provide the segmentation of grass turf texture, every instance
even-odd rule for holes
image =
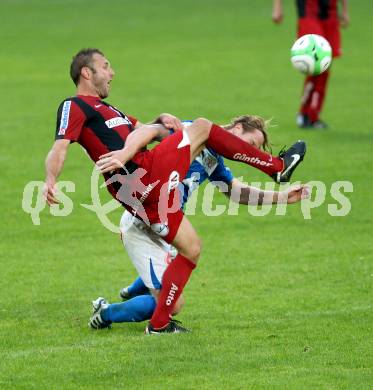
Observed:
[[[372,2],[365,0],[363,7],[351,2],[352,27],[343,35],[345,56],[334,64],[323,118],[331,125],[328,132],[301,132],[294,125],[302,77],[291,68],[288,51],[294,39],[295,20],[293,2],[286,2],[287,16],[284,26],[271,25],[269,1],[152,1],[96,3],[81,1],[4,1],[0,3],[2,45],[0,82],[2,86],[1,161],[2,165],[1,230],[0,388],[72,388],[77,387],[209,389],[224,388],[370,388],[372,384],[372,309],[371,172],[372,128],[370,114],[372,54],[366,52],[366,41],[360,37],[372,35],[372,26],[364,16],[373,12]],[[94,214],[78,205],[90,202],[89,182],[90,162],[78,146],[71,146],[62,179],[76,182],[76,192],[70,195],[76,207],[68,218],[53,218],[46,209],[41,215],[41,226],[33,226],[30,217],[21,210],[22,190],[29,180],[43,180],[43,162],[53,140],[56,108],[61,100],[75,92],[67,73],[71,57],[80,47],[99,46],[111,61],[117,73],[108,101],[146,122],[165,110],[186,119],[204,116],[223,123],[237,114],[254,113],[273,118],[278,126],[270,130],[276,149],[301,137],[308,142],[308,155],[293,179],[325,181],[328,189],[335,180],[350,180],[354,186],[351,214],[341,219],[329,216],[326,204],[336,202],[328,195],[324,205],[312,211],[312,220],[303,220],[299,205],[290,207],[286,216],[251,217],[243,206],[238,216],[205,217],[200,211],[191,220],[205,243],[201,260],[186,290],[187,305],[180,317],[193,330],[193,334],[165,337],[144,337],[144,324],[115,325],[111,331],[92,332],[87,327],[91,300],[101,294],[114,302],[119,289],[136,276],[117,237],[103,228]],[[267,177],[246,166],[229,164],[236,175],[250,181],[265,181]],[[111,219],[119,220],[119,209]]]

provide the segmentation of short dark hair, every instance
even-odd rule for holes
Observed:
[[[78,85],[81,72],[82,67],[88,67],[94,71],[92,63],[92,59],[94,54],[98,54],[104,56],[104,55],[99,49],[93,48],[88,48],[82,49],[73,57],[70,67],[70,75],[75,85]]]

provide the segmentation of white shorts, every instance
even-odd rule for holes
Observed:
[[[146,286],[151,289],[160,289],[164,272],[177,253],[176,249],[167,243],[158,235],[149,228],[145,223],[134,217],[126,210],[122,216],[120,224],[121,236],[123,244],[136,270]]]

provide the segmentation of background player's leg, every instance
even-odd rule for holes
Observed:
[[[309,127],[311,122],[310,115],[312,116],[311,109],[311,103],[313,98],[314,103],[318,97],[318,93],[314,94],[315,90],[315,85],[317,82],[317,76],[307,76],[304,83],[303,89],[303,93],[301,99],[301,103],[299,112],[301,116],[297,118],[297,123],[299,127]],[[297,32],[298,38],[304,35],[309,34],[315,34],[325,36],[324,32],[324,28],[321,20],[316,17],[303,17],[298,19],[298,28]]]
[[[299,112],[302,116],[301,118],[297,118],[297,124],[301,127],[306,127],[309,123],[309,114],[310,102],[313,90],[314,90],[314,76],[308,76],[305,78],[301,99],[301,103]]]
[[[317,76],[309,76],[306,78],[303,90],[303,95],[301,99],[301,103],[300,112],[303,116],[302,121],[299,121],[298,125],[301,127],[306,127],[310,126],[315,122],[319,120],[320,112],[321,112],[325,96],[328,78],[331,71],[327,71]]]
[[[327,71],[315,77],[314,82],[314,87],[310,98],[309,107],[309,118],[312,123],[319,120],[320,113],[322,109],[323,104],[326,91],[327,83],[329,75],[329,71]]]

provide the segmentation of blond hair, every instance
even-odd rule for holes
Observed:
[[[233,118],[228,125],[224,126],[225,129],[230,129],[238,124],[242,125],[243,132],[252,132],[257,129],[262,133],[264,140],[262,147],[263,150],[267,151],[271,151],[271,146],[267,132],[268,126],[271,120],[265,120],[261,117],[256,115],[244,115]]]

